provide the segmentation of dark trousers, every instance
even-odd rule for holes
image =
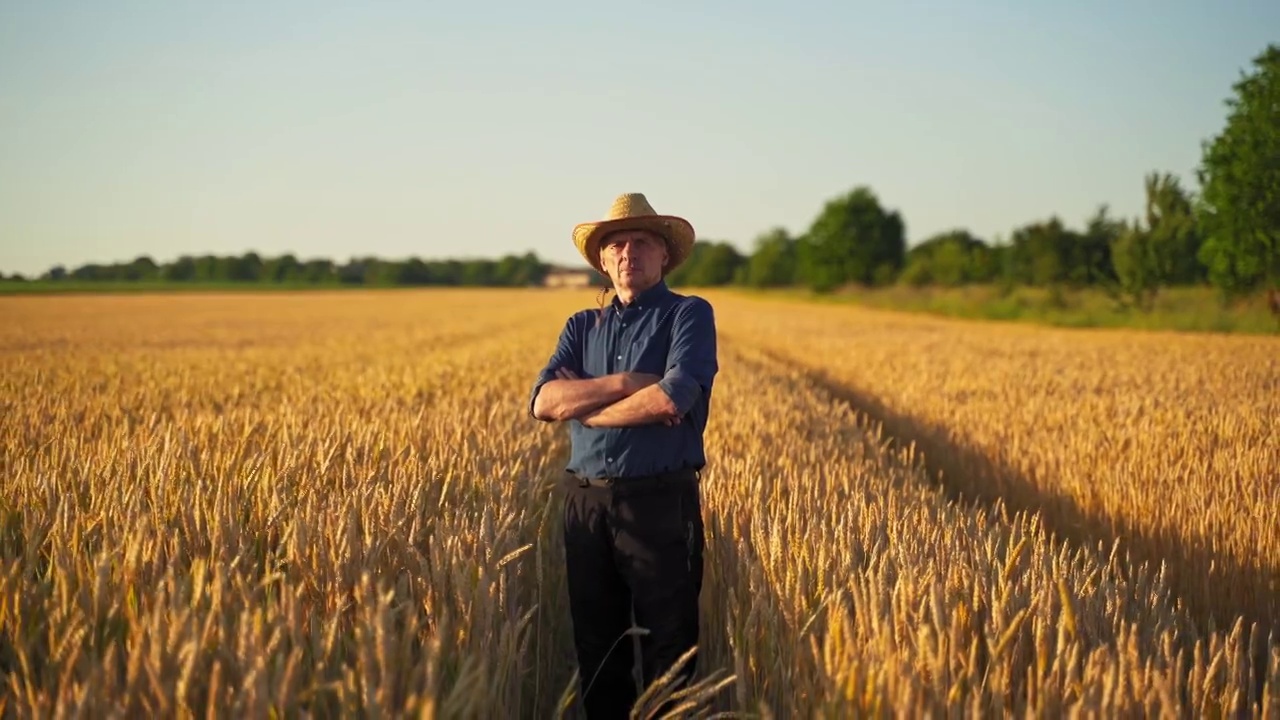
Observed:
[[[633,624],[648,631],[640,636],[642,688],[667,671],[698,641],[700,593],[703,573],[704,529],[697,476],[691,471],[680,476],[618,481],[608,486],[588,485],[573,477],[566,482],[564,534],[568,591],[584,706],[590,719],[626,718],[638,695],[633,674],[634,654],[632,637],[625,633]],[[696,656],[678,670],[686,683],[696,670]]]

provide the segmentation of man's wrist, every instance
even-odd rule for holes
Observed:
[[[626,372],[619,372],[611,376],[615,382],[612,392],[616,401],[627,397],[630,393],[630,389],[628,380],[628,376]]]

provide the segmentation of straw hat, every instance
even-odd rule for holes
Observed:
[[[683,218],[669,215],[661,215],[656,212],[642,193],[625,193],[617,197],[603,219],[579,224],[574,227],[573,237],[576,247],[590,265],[603,275],[608,276],[599,259],[600,240],[609,233],[620,230],[635,229],[649,230],[665,238],[668,247],[669,261],[663,272],[664,276],[685,261],[690,255],[695,239],[695,231],[691,224]]]

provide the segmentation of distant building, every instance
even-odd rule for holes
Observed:
[[[599,277],[595,270],[590,268],[576,268],[552,267],[546,274],[544,280],[544,286],[554,288],[587,288],[596,283]]]

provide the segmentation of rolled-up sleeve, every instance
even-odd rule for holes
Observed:
[[[705,299],[691,295],[682,305],[674,319],[666,369],[663,379],[658,384],[671,399],[679,415],[685,415],[704,394],[709,394],[718,370],[715,319],[712,307]]]
[[[582,364],[577,352],[578,343],[574,317],[570,317],[566,322],[561,332],[555,349],[548,361],[538,375],[530,392],[528,403],[528,414],[534,418],[534,407],[537,396],[543,385],[556,378],[556,370],[563,367],[582,375]]]

